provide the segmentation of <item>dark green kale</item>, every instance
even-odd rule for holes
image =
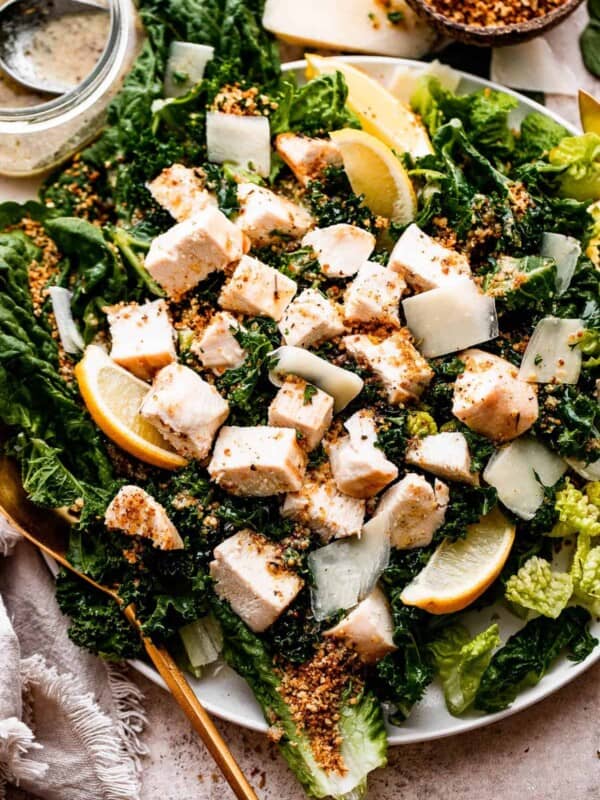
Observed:
[[[346,106],[348,91],[344,76],[339,72],[319,76],[300,87],[289,77],[282,79],[278,92],[275,96],[277,107],[271,118],[271,133],[276,134],[289,131],[303,133],[309,135],[321,135],[340,128],[351,127],[359,128],[360,124],[355,116]]]
[[[235,336],[247,354],[243,364],[239,367],[228,370],[216,381],[218,389],[227,396],[230,407],[229,425],[249,425],[266,424],[267,407],[275,393],[275,389],[268,379],[268,372],[274,366],[270,353],[279,346],[280,336],[275,322],[266,318],[257,318],[249,321],[243,328],[235,332]]]
[[[530,112],[523,120],[520,127],[520,133],[516,141],[514,158],[518,163],[529,162],[545,157],[551,149],[559,143],[569,133],[565,127],[539,112]]]
[[[439,425],[452,421],[456,422],[452,413],[452,407],[455,379],[465,370],[465,364],[456,355],[430,360],[430,365],[434,372],[434,377],[422,396],[421,401],[423,407],[428,410]]]
[[[383,451],[387,459],[397,465],[404,462],[405,452],[410,436],[407,429],[407,413],[402,409],[392,409],[390,414],[382,416],[382,423],[379,428],[375,444]]]
[[[488,273],[485,278],[484,287],[487,294],[495,297],[499,310],[516,311],[520,310],[541,311],[549,306],[556,293],[556,279],[557,267],[553,259],[536,256],[528,256],[517,258],[504,256],[496,261],[495,271]]]
[[[574,661],[583,661],[599,642],[590,635],[588,627],[591,617],[588,611],[579,607],[568,607],[555,619],[540,617],[531,620],[518,632],[509,638],[505,645],[495,653],[482,678],[475,700],[475,708],[490,713],[495,713],[510,706],[521,689],[538,683],[562,651],[566,650],[569,658]]]
[[[479,519],[493,509],[497,503],[497,493],[494,487],[486,486],[471,486],[465,485],[460,487],[460,491],[450,490],[450,500],[445,515],[444,524],[435,532],[435,541],[440,542],[446,538],[452,541],[465,537],[467,530],[467,526],[479,521]]]
[[[571,457],[589,462],[600,458],[600,406],[592,393],[582,391],[576,386],[565,384],[547,384],[539,386],[538,395],[540,413],[533,431],[556,452],[565,457]]]
[[[314,619],[310,605],[310,589],[306,586],[292,604],[264,634],[263,639],[272,656],[283,656],[286,660],[296,664],[303,663],[310,659],[314,654],[325,626]]]
[[[353,193],[347,175],[342,167],[330,166],[324,170],[322,179],[309,182],[307,199],[312,212],[320,228],[342,223],[353,224],[376,233],[377,231],[375,217],[363,203],[363,198]]]
[[[118,660],[138,658],[143,654],[143,647],[138,633],[124,617],[117,603],[99,591],[87,585],[80,579],[63,570],[58,576],[56,586],[56,595],[60,610],[71,618],[68,633],[70,639],[78,646],[109,660]]]

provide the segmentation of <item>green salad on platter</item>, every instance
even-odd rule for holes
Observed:
[[[26,494],[40,508],[66,510],[72,521],[68,558],[75,567],[134,605],[145,632],[195,677],[220,658],[247,681],[285,758],[310,797],[363,798],[369,771],[386,764],[386,721],[400,726],[437,678],[451,715],[494,713],[510,707],[522,689],[537,684],[561,655],[581,663],[598,644],[588,629],[600,606],[600,135],[575,135],[537,110],[514,124],[515,97],[488,88],[461,95],[458,75],[438,65],[399,71],[389,89],[346,61],[308,54],[306,83],[281,68],[277,44],[261,26],[261,0],[142,0],[139,11],[147,38],[98,139],[43,182],[37,201],[0,203],[0,408],[5,452],[18,462]],[[64,571],[57,579],[58,602],[70,619],[72,641],[111,660],[144,657],[139,636],[109,599]],[[498,624],[472,630],[464,614],[501,603],[519,623],[518,633],[503,639]]]

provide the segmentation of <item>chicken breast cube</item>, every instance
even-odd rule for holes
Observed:
[[[445,479],[472,484],[478,483],[478,474],[471,471],[471,458],[466,437],[460,432],[443,432],[412,440],[407,447],[405,455],[406,462]]]
[[[239,262],[232,276],[222,289],[218,301],[221,307],[231,311],[235,311],[250,315],[267,316],[277,321],[280,320],[286,308],[296,293],[297,283],[277,270],[252,257],[244,256]]]
[[[275,138],[275,145],[277,152],[293,173],[296,178],[303,186],[307,186],[311,179],[318,178],[326,167],[332,165],[341,166],[343,162],[339,149],[331,140],[320,138],[312,138],[292,133],[282,133]]]
[[[270,190],[252,183],[243,183],[238,185],[237,195],[241,210],[236,220],[237,226],[247,235],[254,245],[261,246],[266,245],[283,237],[301,238],[313,224],[313,218],[304,208],[276,194]]]
[[[384,339],[364,334],[346,336],[343,340],[348,353],[371,370],[377,376],[384,386],[389,402],[394,405],[418,399],[433,378],[433,372],[427,362],[411,343],[408,329],[403,329]]]
[[[343,278],[355,275],[363,263],[368,260],[375,247],[375,237],[370,233],[356,226],[342,223],[324,228],[318,228],[305,235],[302,241],[303,246],[310,247],[314,250],[322,272],[329,277],[338,277]]]
[[[357,652],[361,659],[367,663],[375,663],[396,649],[393,639],[394,625],[387,598],[378,586],[373,591],[352,610],[348,615],[332,628],[324,632],[324,636],[343,641]]]
[[[111,350],[110,355],[113,360],[143,380],[149,380],[157,370],[175,361],[177,357],[174,342],[174,332],[169,315],[167,303],[160,299],[142,304],[132,303],[113,306],[106,309],[111,338]]]
[[[306,456],[298,444],[295,430],[290,428],[262,426],[246,427],[225,426],[220,430],[207,471],[216,483],[231,494],[243,496],[269,496],[281,493],[297,491],[301,488],[306,466]]]
[[[177,364],[172,364],[162,369],[157,374],[150,390],[142,402],[140,412],[181,455],[203,461],[209,454],[215,434],[229,414],[229,404],[214,387],[205,381],[190,368]]]
[[[234,612],[255,632],[261,632],[267,629],[296,597],[303,585],[302,579],[283,565],[279,549],[265,537],[248,530],[242,530],[227,539],[214,549],[214,558],[209,567],[216,595],[229,602]]]
[[[373,413],[364,409],[357,412],[345,422],[345,426],[350,436],[342,437],[327,447],[333,477],[337,487],[342,492],[356,498],[367,498],[376,494],[397,477],[398,473],[397,467],[385,457],[382,450],[375,445],[377,434]]]
[[[452,280],[458,275],[470,276],[471,272],[468,260],[461,254],[443,246],[419,229],[417,225],[411,224],[398,239],[389,259],[388,267],[402,276],[411,288],[416,291],[424,291],[440,287]]]
[[[339,313],[333,303],[316,289],[305,289],[286,309],[278,326],[285,343],[292,346],[307,347],[315,345],[339,335],[344,332],[344,326]]]
[[[169,518],[163,506],[144,490],[134,485],[126,485],[121,488],[112,500],[106,510],[104,519],[106,527],[110,530],[116,530],[131,536],[140,536],[151,540],[154,547],[165,550],[183,549],[184,544],[176,528]]]
[[[537,420],[539,411],[536,386],[519,379],[519,370],[506,360],[478,349],[469,349],[459,356],[466,366],[465,371],[457,377],[455,384],[452,410],[455,416],[466,424],[469,428],[498,442],[503,442],[516,438],[529,429]]]
[[[390,534],[392,546],[401,549],[408,549],[427,546],[431,543],[434,534],[443,523],[449,499],[448,487],[436,479],[434,487],[422,476],[415,473],[409,473],[399,482],[384,492],[369,523],[384,522]]]
[[[216,208],[209,207],[190,218],[177,224],[153,240],[145,259],[145,267],[171,298],[177,301],[188,291],[214,272],[222,270],[230,263],[239,259],[248,248],[246,239],[238,227],[229,221],[227,217]]]
[[[316,479],[306,481],[300,491],[287,494],[280,513],[285,518],[290,518],[304,525],[319,535],[324,543],[337,539],[360,534],[364,520],[366,503],[364,499],[354,498],[340,492],[337,488],[334,481],[330,479],[320,481]]]
[[[274,426],[295,428],[302,436],[302,442],[308,451],[313,450],[319,444],[330,425],[333,417],[334,401],[333,397],[301,379],[291,380],[286,381],[280,389],[270,405],[268,415],[269,425]]]
[[[234,316],[224,311],[215,313],[207,326],[203,331],[199,339],[193,342],[190,349],[196,355],[203,366],[212,369],[214,374],[220,375],[225,371],[239,366],[245,361],[246,353],[237,340],[234,334],[241,327]]]
[[[210,206],[217,207],[217,201],[214,195],[207,191],[204,187],[205,176],[202,170],[187,167],[176,163],[162,170],[160,174],[146,185],[156,202],[167,210],[177,222],[181,222],[197,214]]]
[[[400,328],[399,302],[406,285],[403,279],[396,273],[391,270],[376,263],[367,261],[360,267],[356,276],[346,291],[344,307],[344,319],[349,322],[379,323]]]

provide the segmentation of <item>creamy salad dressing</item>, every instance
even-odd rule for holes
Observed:
[[[101,10],[91,10],[80,13],[71,13],[42,22],[34,28],[21,33],[15,45],[20,73],[33,78],[39,78],[63,89],[65,93],[77,87],[93,69],[103,52],[108,38],[110,26],[110,14]],[[0,73],[0,108],[35,106],[48,101],[52,95],[31,90],[19,85],[8,76]]]

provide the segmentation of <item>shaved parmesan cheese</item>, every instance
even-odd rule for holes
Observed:
[[[550,45],[544,38],[538,37],[527,42],[515,45],[493,49],[490,70],[491,80],[511,87],[532,91],[546,92],[553,94],[576,95],[578,87],[577,79],[567,64],[554,53]]]
[[[308,557],[308,565],[313,577],[313,584],[311,588],[311,605],[316,620],[321,621],[337,611],[352,608],[372,591],[383,571],[389,563],[390,551],[390,539],[388,533],[382,528],[364,531],[361,537],[352,537],[336,541],[311,553]]]
[[[53,286],[48,291],[51,299],[52,309],[55,319],[61,344],[65,352],[70,355],[79,355],[83,350],[85,345],[82,337],[73,318],[70,304],[72,296],[72,292],[63,287]]]
[[[566,463],[538,441],[527,437],[522,437],[495,452],[489,461],[483,473],[484,480],[497,490],[500,501],[509,509],[522,519],[531,520],[544,500],[544,487],[552,486],[560,479],[567,469]]]
[[[243,116],[209,111],[206,115],[206,135],[208,160],[214,163],[232,162],[240,166],[252,169],[259,175],[263,177],[268,177],[270,170],[271,153],[269,120],[263,116]]]
[[[587,463],[581,460],[567,458],[566,460],[569,466],[579,475],[587,481],[600,481],[600,458],[593,462]]]
[[[419,20],[403,0],[394,0],[385,4],[372,0],[305,0],[267,0],[264,7],[263,24],[265,28],[286,41],[337,50],[366,52],[408,58],[418,58],[429,51],[436,38],[435,31]],[[397,23],[392,22],[389,15],[395,11],[402,13],[402,19]]]
[[[551,258],[556,262],[557,269],[556,282],[557,291],[560,296],[568,289],[575,271],[577,263],[582,251],[580,243],[575,238],[561,234],[544,232],[542,241],[541,256]]]
[[[578,319],[564,319],[553,317],[546,317],[539,322],[532,335],[523,357],[519,372],[519,378],[530,383],[563,383],[576,384],[581,370],[582,358],[581,350],[574,346],[583,330],[583,322]]]
[[[191,88],[202,80],[206,65],[213,57],[215,48],[206,45],[180,41],[173,41],[170,46],[168,59],[165,71],[164,84],[164,94],[166,98],[178,97],[187,93]]]
[[[461,80],[460,74],[451,67],[442,63],[437,59],[429,63],[416,68],[401,66],[397,66],[387,86],[388,90],[397,98],[408,105],[415,90],[422,80],[432,77],[436,78],[444,89],[455,93]]]
[[[431,358],[455,352],[490,340],[498,336],[498,324],[494,299],[481,293],[472,281],[465,277],[458,277],[450,284],[415,295],[404,300],[402,304],[408,327],[415,338],[417,346],[425,357]]]
[[[346,407],[361,391],[364,384],[363,380],[354,373],[332,364],[300,347],[282,346],[271,353],[269,357],[277,361],[276,365],[270,370],[269,375],[271,382],[278,387],[283,385],[286,375],[295,375],[316,386],[333,397],[335,402],[334,409],[336,413]]]

